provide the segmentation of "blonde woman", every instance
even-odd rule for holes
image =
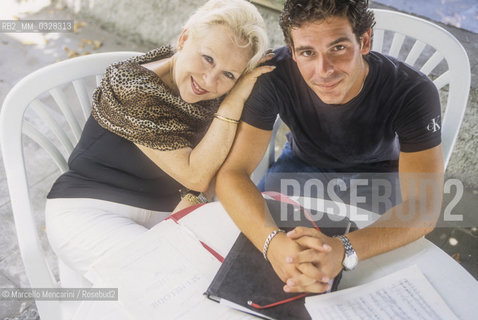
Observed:
[[[211,0],[205,4],[187,21],[174,49],[170,46],[163,46],[144,55],[111,65],[107,70],[100,86],[93,95],[92,114],[86,124],[81,139],[69,159],[69,171],[58,178],[48,196],[46,211],[47,234],[53,250],[65,264],[82,274],[86,273],[91,265],[106,252],[129,241],[169,215],[183,198],[181,207],[206,200],[200,192],[207,192],[218,169],[226,158],[233,141],[244,104],[258,76],[271,71],[274,67],[257,65],[270,57],[270,53],[264,57],[267,40],[264,23],[256,8],[245,0]]]

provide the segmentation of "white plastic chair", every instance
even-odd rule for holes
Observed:
[[[67,159],[80,137],[83,126],[90,113],[91,105],[91,92],[95,86],[88,85],[89,81],[98,84],[107,66],[116,61],[123,60],[142,53],[136,52],[110,52],[79,57],[44,67],[25,77],[11,89],[4,101],[0,116],[0,141],[19,246],[28,279],[32,288],[57,288],[62,286],[54,277],[40,242],[39,234],[33,214],[23,148],[23,134],[27,136],[43,148],[49,154],[61,173],[67,170]],[[56,301],[36,301],[37,308],[42,319],[51,320],[67,319],[68,314],[64,311],[67,304]],[[60,279],[75,277],[75,272],[60,263]],[[33,110],[34,117],[26,121],[24,115],[27,110]],[[60,112],[44,101],[52,98],[57,105]],[[69,87],[71,93],[68,97],[65,93]],[[45,133],[45,128],[49,129],[51,134]],[[57,139],[51,139],[52,133]]]
[[[433,76],[433,81],[438,90],[442,90],[448,84],[448,95],[446,104],[442,106],[444,113],[442,117],[442,142],[445,170],[449,162],[454,147],[467,105],[471,80],[471,71],[467,53],[459,41],[450,33],[441,27],[426,20],[398,12],[386,10],[374,9],[376,21],[376,25],[374,29],[373,46],[372,50],[384,53],[397,58],[405,57],[404,62],[415,67],[428,76]],[[393,36],[391,45],[388,51],[385,51],[384,40],[389,34]],[[406,48],[407,41],[413,41],[411,48]],[[430,48],[434,52],[430,55],[425,54]],[[447,66],[439,67],[443,65],[443,60]]]
[[[442,90],[448,85],[448,95],[446,104],[441,106],[445,113],[442,117],[442,142],[445,170],[449,162],[463,118],[467,103],[470,89],[471,75],[469,60],[466,51],[458,40],[451,34],[440,26],[420,18],[394,11],[374,9],[376,24],[373,30],[373,45],[372,50],[398,58],[432,78],[434,83],[438,90]],[[275,158],[275,139],[277,131],[282,122],[279,116],[274,126],[273,135],[265,156],[253,174],[253,181],[258,182],[273,162]]]

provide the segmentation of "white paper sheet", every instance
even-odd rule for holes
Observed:
[[[123,308],[119,301],[82,301],[80,305],[76,311],[74,316],[71,320],[133,320],[130,315]],[[98,281],[92,288],[104,288],[108,286],[100,281]]]
[[[116,253],[111,254],[93,267],[94,271],[104,284],[110,287],[118,287],[119,295],[119,300],[131,317],[135,319],[244,319],[249,319],[247,315],[235,311],[209,300],[203,295],[220,266],[220,262],[204,248],[190,230],[183,226],[177,224],[171,220],[162,222]]]
[[[345,319],[349,320],[360,319],[392,319],[451,320],[457,318],[421,272],[417,266],[413,265],[382,278],[359,286],[323,295],[306,298],[306,308],[313,319]]]
[[[223,207],[220,202],[212,202],[197,209],[192,213],[179,220],[179,224],[183,225],[193,232],[198,239],[204,242],[222,256],[225,257],[232,247],[238,236],[240,231],[229,216]]]

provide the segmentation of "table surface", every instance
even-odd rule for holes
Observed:
[[[384,254],[362,261],[354,270],[343,273],[343,277],[339,286],[339,290],[363,284],[387,275],[404,268],[416,264],[431,284],[459,319],[476,319],[478,312],[477,297],[478,299],[478,282],[460,265],[443,251],[425,238],[421,238],[409,244]]]
[[[478,297],[478,282],[460,265],[443,251],[424,238],[422,238],[405,246],[389,252],[360,262],[358,266],[352,271],[344,272],[339,289],[347,288],[366,283],[412,265],[416,264],[425,276],[459,319],[475,319],[478,312],[478,306],[476,302]],[[195,221],[200,221],[196,227],[204,232],[204,228],[209,228],[212,224],[216,230],[223,225],[231,223],[230,219],[220,203],[216,202],[204,205],[190,213],[202,218]],[[231,239],[223,239],[232,244],[237,236],[234,231],[228,234]],[[79,308],[83,311],[93,308],[91,303],[86,302]],[[105,306],[110,310],[118,309],[111,303]],[[299,201],[307,207],[308,202]],[[216,212],[216,215],[211,215],[210,212]],[[75,319],[79,319],[79,313]]]
[[[416,264],[428,280],[459,319],[477,319],[478,311],[478,281],[458,263],[441,249],[423,237],[405,246],[360,262],[354,270],[343,272],[343,276],[339,286],[339,290],[363,284],[382,277],[409,266]],[[376,214],[359,208],[358,214],[368,214],[370,218],[368,222],[360,222],[356,224],[360,227],[364,227],[380,217]],[[319,203],[317,199],[300,199],[295,200],[307,208],[316,209]]]

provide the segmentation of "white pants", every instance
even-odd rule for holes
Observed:
[[[170,213],[166,212],[152,211],[122,204],[101,200],[81,198],[67,198],[63,199],[48,199],[46,203],[45,216],[48,239],[53,250],[63,263],[83,276],[96,261],[109,251],[117,247],[123,246],[167,217]]]

